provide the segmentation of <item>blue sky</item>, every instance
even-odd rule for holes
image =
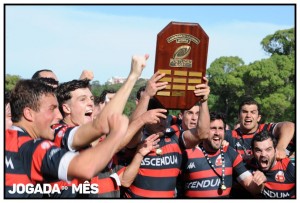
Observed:
[[[96,79],[102,84],[113,76],[127,77],[130,69],[131,56],[135,54],[142,55],[146,53],[150,54],[147,66],[141,77],[149,78],[153,74],[155,57],[156,39],[158,33],[171,21],[190,22],[199,23],[209,37],[209,46],[207,68],[216,59],[222,56],[237,56],[243,59],[246,64],[269,57],[261,48],[260,41],[266,36],[278,30],[295,27],[294,5],[196,5],[190,6],[184,5],[162,6],[146,5],[148,6],[128,5],[110,6],[104,5],[74,6],[33,6],[28,5],[24,6],[6,6],[5,11],[5,60],[5,74],[19,75],[23,78],[30,78],[34,72],[40,69],[52,69],[56,74],[61,82],[77,79],[83,69],[93,70]]]

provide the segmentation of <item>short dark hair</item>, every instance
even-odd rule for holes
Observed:
[[[268,139],[271,139],[273,143],[273,147],[276,148],[277,144],[277,140],[276,139],[272,134],[272,133],[266,130],[264,130],[260,132],[255,134],[251,141],[251,146],[253,150],[254,148],[254,142],[260,142],[264,141]]]
[[[62,115],[64,116],[64,113],[62,108],[62,104],[63,104],[70,99],[71,99],[71,92],[81,88],[89,88],[90,90],[90,83],[89,85],[90,80],[84,79],[86,80],[73,80],[68,82],[62,83],[58,86],[56,92],[59,105],[59,109]]]
[[[43,69],[36,71],[33,75],[31,79],[35,79],[40,78],[40,73],[43,72],[52,72],[53,74],[53,71],[48,69]]]
[[[157,109],[162,108],[162,109],[166,109],[155,97],[153,99],[152,97],[149,101],[148,107],[147,110]],[[166,115],[170,114],[169,113],[168,108],[167,111],[165,114]]]
[[[136,95],[136,99],[139,100],[140,100],[141,96],[141,94],[144,90],[145,92],[146,86],[141,86],[137,92]]]
[[[5,91],[5,104],[6,106],[9,102],[10,104],[11,95],[11,91]]]
[[[239,109],[239,113],[240,113],[243,106],[246,105],[256,105],[258,110],[258,114],[260,114],[260,106],[258,102],[251,97],[245,97],[241,103],[240,102]]]
[[[106,98],[106,95],[110,93],[112,94],[116,93],[116,91],[111,89],[107,89],[109,90],[103,90],[100,96],[100,100],[99,101],[100,103],[104,103]]]
[[[49,85],[54,86],[54,85],[58,86],[59,82],[56,80],[52,78],[47,78],[39,77],[41,78],[36,78],[33,80],[38,80],[43,83],[47,85]]]
[[[17,122],[21,120],[23,113],[24,108],[27,107],[31,108],[35,111],[39,111],[40,105],[40,101],[39,101],[42,95],[44,95],[53,94],[55,97],[55,89],[52,87],[41,82],[37,80],[20,80],[15,86],[13,90],[11,91],[10,100],[12,119],[13,122]]]
[[[210,112],[210,122],[217,120],[222,120],[224,124],[224,131],[226,128],[226,123],[225,118],[226,120],[226,115],[220,112]]]
[[[100,102],[100,96],[94,96],[94,105],[98,105]]]

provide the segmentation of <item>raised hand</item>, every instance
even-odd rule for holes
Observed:
[[[136,77],[137,78],[139,78],[143,70],[146,66],[146,62],[149,57],[149,54],[145,54],[144,56],[140,56],[134,55],[132,58],[131,64],[131,68],[130,75],[132,75]]]
[[[208,85],[208,79],[205,77],[203,77],[203,79],[205,82],[204,84],[200,84],[196,85],[194,92],[196,96],[202,97],[200,101],[203,102],[207,101],[210,91],[210,87]]]
[[[82,80],[86,79],[91,80],[93,80],[94,76],[93,71],[87,70],[83,70],[81,74],[79,79]]]
[[[144,94],[147,94],[148,96],[153,97],[157,92],[158,91],[164,89],[168,83],[169,82],[159,82],[159,80],[165,76],[165,73],[159,73],[159,71],[158,71],[148,80],[147,85]]]
[[[143,141],[143,142],[138,145],[137,153],[141,154],[144,157],[145,156],[153,150],[158,148],[159,147],[158,142],[160,141],[159,136],[158,134],[153,134],[149,136]]]
[[[146,124],[155,124],[160,122],[160,118],[166,119],[168,117],[164,114],[168,111],[165,109],[153,109],[148,111],[147,111],[140,116],[140,119],[142,119],[145,125]]]

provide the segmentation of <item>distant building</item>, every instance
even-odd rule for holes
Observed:
[[[118,77],[117,76],[115,77],[110,78],[107,82],[109,85],[116,84],[124,83],[126,80],[126,78]]]
[[[112,77],[108,80],[107,80],[106,84],[110,85],[117,84],[121,84],[125,82],[127,78],[120,77],[116,76]],[[147,80],[149,79],[141,78],[141,77],[138,79]]]

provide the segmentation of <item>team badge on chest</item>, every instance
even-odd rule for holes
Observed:
[[[275,180],[278,182],[284,182],[285,181],[285,177],[283,171],[279,171],[275,176]]]
[[[215,162],[215,166],[222,166],[222,160],[221,155],[219,155],[216,160]]]

